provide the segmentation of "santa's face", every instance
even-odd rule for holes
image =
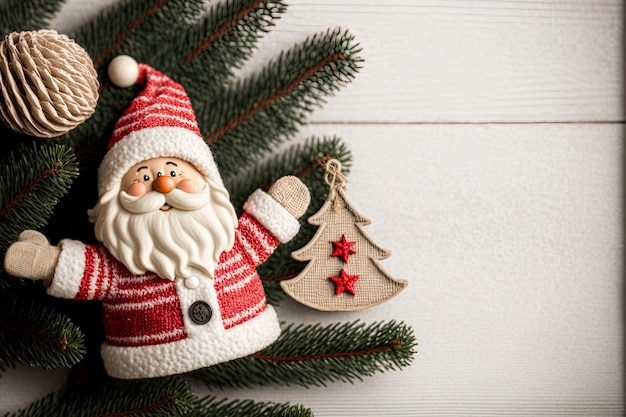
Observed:
[[[205,177],[189,163],[178,158],[154,158],[134,165],[122,178],[119,189],[112,189],[102,195],[96,206],[88,213],[95,224],[96,238],[102,242],[116,258],[135,274],[154,272],[162,278],[188,277],[193,273],[192,268],[198,269],[210,276],[222,252],[232,248],[237,218],[225,188]]]
[[[194,194],[200,191],[206,182],[202,174],[198,171],[189,163],[179,158],[156,158],[141,162],[131,167],[122,179],[120,188],[122,195],[125,193],[131,197],[142,197],[147,193],[152,191],[166,195],[173,192],[180,193]],[[169,210],[172,206],[166,202],[159,209],[165,211]],[[130,199],[136,201],[141,198]]]

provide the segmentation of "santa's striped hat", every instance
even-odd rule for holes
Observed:
[[[219,184],[223,184],[211,152],[201,135],[189,97],[183,87],[164,74],[145,64],[137,64],[131,57],[123,56],[113,60],[109,67],[109,75],[112,82],[122,88],[136,83],[145,84],[145,88],[134,99],[117,122],[109,142],[108,150],[98,170],[98,191],[100,196],[114,187],[119,186],[121,179],[131,167],[138,163],[149,159],[161,157],[174,157],[182,159],[190,163],[204,175]]]

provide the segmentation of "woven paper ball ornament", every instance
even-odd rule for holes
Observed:
[[[52,30],[41,30],[8,34],[0,45],[0,117],[11,129],[24,134],[39,137],[55,137],[64,134],[84,121],[93,114],[98,98],[99,85],[96,72],[91,59],[84,49],[67,36]]]

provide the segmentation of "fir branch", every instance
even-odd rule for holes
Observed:
[[[173,376],[146,380],[115,380],[111,379],[103,384],[95,384],[84,389],[75,389],[65,394],[61,399],[61,415],[69,415],[78,417],[98,415],[100,417],[140,416],[148,417],[153,416],[181,416],[190,414],[198,405],[198,400],[187,383],[180,377]]]
[[[212,396],[208,396],[200,400],[200,405],[192,415],[192,417],[210,416],[213,417],[312,417],[313,414],[311,410],[300,405],[294,405],[276,403],[260,402],[255,402],[248,400],[237,400],[229,401],[225,399],[218,399]]]
[[[398,370],[410,364],[414,357],[416,344],[412,329],[403,323],[392,321],[384,323],[374,323],[368,326],[358,322],[323,326],[319,325],[289,325],[274,344],[257,354],[194,372],[193,376],[203,381],[206,385],[219,387],[234,386],[242,387],[247,386],[277,384],[281,385],[322,386],[334,381],[351,382],[376,373],[391,370]]]
[[[202,109],[212,96],[219,96],[219,90],[234,78],[234,70],[241,67],[247,59],[249,59],[261,36],[273,26],[275,21],[285,12],[286,7],[281,0],[229,0],[215,4],[199,22],[186,30],[186,35],[172,57],[180,60],[181,65],[173,71],[172,75],[186,88],[195,108]]]
[[[305,71],[294,80],[279,91],[255,104],[252,108],[248,109],[237,117],[218,129],[205,139],[206,143],[210,144],[214,143],[219,139],[233,130],[266,108],[271,104],[286,96],[301,84],[317,72],[330,63],[335,63],[341,59],[345,59],[345,54],[335,54],[335,55],[324,58]]]
[[[45,226],[52,215],[55,207],[59,200],[68,192],[74,178],[78,175],[77,162],[72,150],[60,145],[27,146],[23,145],[20,149],[18,154],[12,153],[2,163],[3,168],[0,174],[0,257],[4,259],[4,254],[9,247],[23,230],[30,229],[39,230]]]
[[[95,416],[102,417],[125,417],[130,416],[157,417],[182,416],[189,415],[198,407],[198,401],[188,384],[179,377],[167,377],[147,380],[115,380],[108,378],[97,384],[81,387],[74,387],[63,394],[54,394],[46,396],[29,407],[7,417],[33,417],[56,416],[89,417]]]
[[[115,40],[102,51],[93,61],[95,67],[97,68],[101,66],[103,62],[123,45],[132,32],[144,21],[168,3],[171,0],[159,0],[152,4],[149,8],[144,11],[125,27],[123,31],[119,33]]]
[[[0,3],[0,34],[4,36],[12,32],[17,32],[29,30],[37,30],[46,27],[56,12],[60,10],[63,0],[33,0],[26,2],[22,0],[7,0]]]
[[[212,47],[217,40],[221,38],[235,26],[238,22],[242,20],[254,10],[258,8],[262,4],[267,3],[263,0],[255,0],[247,5],[225,21],[215,30],[210,33],[208,37],[204,40],[185,56],[183,62],[188,63],[196,59],[205,51]]]
[[[235,177],[229,177],[225,180],[225,184],[229,191],[234,206],[240,209],[249,195],[257,188],[268,189],[271,184],[279,178],[286,175],[293,175],[299,177],[311,189],[316,191],[312,197],[312,205],[307,212],[314,213],[319,209],[324,201],[328,189],[323,180],[324,171],[323,166],[324,161],[333,158],[340,160],[345,171],[345,175],[349,174],[352,156],[349,150],[339,137],[333,136],[331,137],[309,137],[304,142],[291,145],[282,152],[264,160],[260,160]]]
[[[364,355],[371,355],[384,352],[400,350],[402,347],[401,342],[397,340],[393,340],[389,345],[380,346],[375,348],[364,349],[356,351],[336,353],[315,354],[300,356],[274,356],[260,353],[251,355],[253,358],[275,363],[281,363],[288,362],[290,363],[306,361],[312,361],[324,359],[342,359]]]
[[[37,298],[28,298],[14,292],[10,294],[3,293],[0,297],[0,338],[3,342],[0,346],[0,368],[13,367],[18,363],[50,369],[64,367],[70,367],[80,361],[85,353],[84,338],[80,329],[67,317],[46,305],[44,300]]]
[[[51,166],[36,174],[34,178],[21,189],[18,194],[4,204],[0,209],[0,217],[6,216],[8,212],[14,209],[15,206],[27,196],[31,194],[37,186],[38,187],[47,177],[55,177],[57,173],[56,169],[62,166],[62,162],[58,161],[51,161]]]
[[[224,176],[233,175],[272,149],[297,131],[297,127],[305,123],[308,115],[329,96],[348,83],[358,71],[361,60],[358,56],[360,50],[352,35],[347,32],[337,30],[318,36],[312,37],[266,66],[260,74],[251,77],[232,88],[216,93],[197,112],[207,143],[211,144],[219,163],[232,169]]]

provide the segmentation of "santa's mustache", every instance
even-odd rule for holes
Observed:
[[[132,196],[123,191],[120,194],[120,203],[127,211],[137,214],[152,212],[160,209],[167,204],[172,208],[187,211],[197,210],[204,207],[210,201],[210,193],[207,183],[202,189],[193,193],[188,193],[179,189],[175,189],[170,192],[165,194],[157,191],[151,191],[139,196]]]

